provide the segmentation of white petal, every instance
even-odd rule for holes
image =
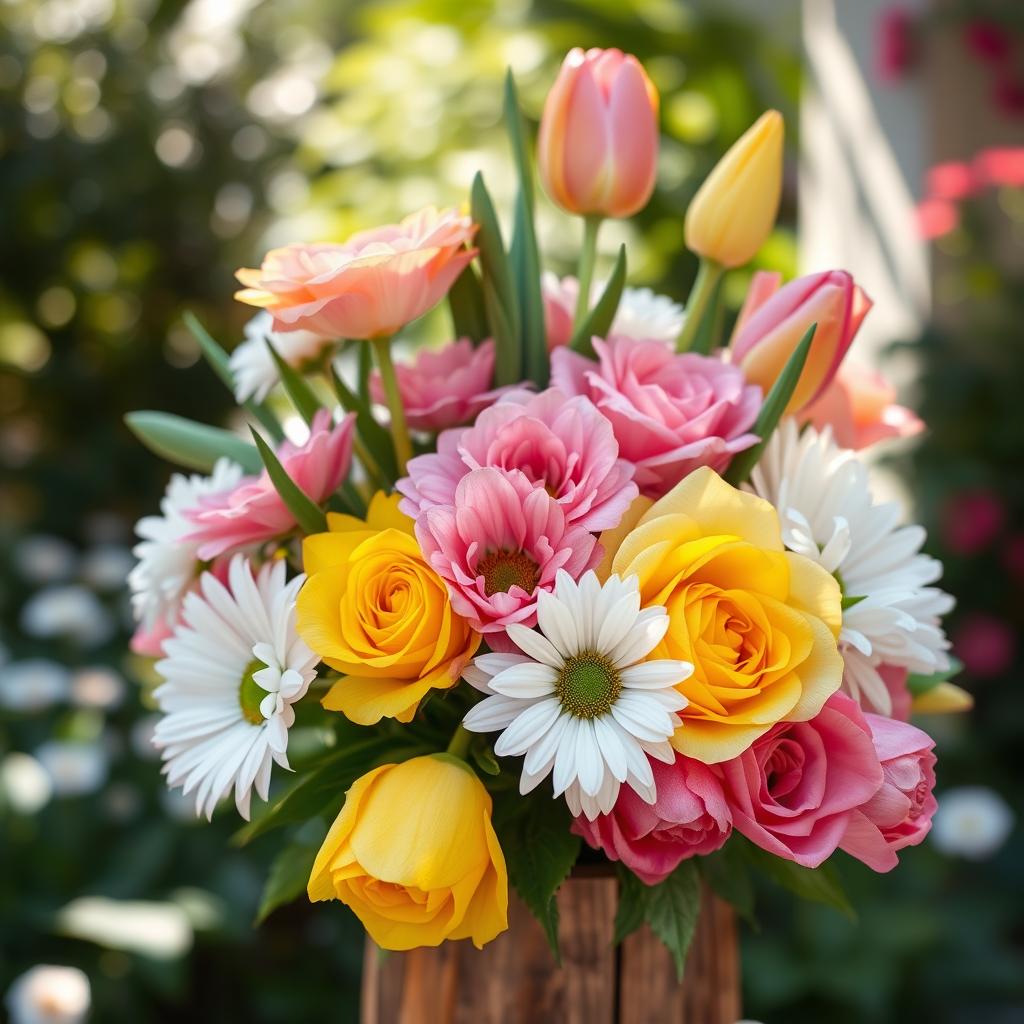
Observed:
[[[549,640],[538,632],[516,623],[512,623],[505,628],[510,639],[529,657],[541,663],[556,669],[561,668],[565,661]]]
[[[554,685],[557,679],[557,673],[550,666],[533,662],[527,662],[504,670],[491,679],[490,688],[493,692],[507,696],[521,698],[529,698],[546,696],[554,692]]]
[[[557,699],[548,698],[528,707],[509,725],[495,743],[494,748],[495,754],[499,756],[517,756],[523,754],[533,743],[537,743],[558,717],[561,712],[561,706]]]
[[[620,677],[624,686],[639,689],[664,689],[674,686],[690,677],[695,667],[689,662],[665,659],[638,663],[620,670]]]

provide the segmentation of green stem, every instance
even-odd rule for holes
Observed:
[[[358,434],[353,434],[353,450],[366,471],[372,490],[379,489],[390,490],[390,483]]]
[[[677,352],[686,352],[691,348],[709,304],[714,294],[718,282],[724,272],[724,267],[709,259],[701,258],[697,275],[686,306],[686,317],[676,345]]]
[[[457,728],[447,748],[447,753],[464,760],[466,759],[473,736],[465,727],[460,724]]]
[[[589,215],[584,218],[584,233],[579,262],[578,273],[579,289],[574,316],[573,331],[577,330],[589,312],[591,288],[597,253],[597,239],[602,220],[601,215]]]
[[[412,456],[413,452],[390,349],[390,339],[386,337],[370,339],[378,363],[391,417],[391,429],[397,457],[399,475],[404,475],[406,464]]]

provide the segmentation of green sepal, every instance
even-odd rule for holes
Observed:
[[[225,457],[238,464],[248,474],[258,474],[263,468],[256,448],[229,431],[192,421],[172,414],[155,411],[138,411],[126,414],[125,422],[134,435],[148,448],[160,457],[186,468],[206,473],[211,472],[219,458]]]

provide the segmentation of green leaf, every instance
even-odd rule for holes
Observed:
[[[755,894],[752,877],[740,842],[730,840],[723,848],[698,860],[698,866],[705,880],[719,897],[732,905],[739,915],[753,927],[757,927],[755,912]]]
[[[857,596],[843,596],[841,599],[841,610],[845,611],[854,607],[865,599],[867,595],[861,595]]]
[[[912,696],[920,696],[930,691],[943,682],[948,681],[960,674],[963,669],[963,663],[955,657],[949,657],[950,663],[948,668],[927,676],[916,674],[909,674],[907,678],[907,686]]]
[[[397,462],[393,442],[390,434],[373,416],[370,405],[361,395],[353,393],[332,364],[330,371],[331,382],[339,402],[345,411],[356,414],[356,430],[363,443],[382,471],[387,476],[389,484],[397,478]],[[369,347],[364,345],[360,352],[367,351]]]
[[[617,909],[614,924],[613,944],[618,945],[630,934],[637,930],[645,921],[651,889],[626,867],[620,864],[616,867],[619,881]]]
[[[256,431],[252,430],[253,437],[259,452],[260,457],[276,490],[304,533],[311,534],[327,531],[327,521],[323,510],[290,478],[273,451]]]
[[[495,778],[500,775],[500,766],[493,752],[492,746],[481,736],[476,736],[471,745],[470,752],[473,760],[482,772]]]
[[[695,931],[700,905],[701,886],[699,874],[695,862],[691,859],[682,862],[676,870],[658,885],[650,887],[646,911],[646,919],[652,930],[662,941],[672,954],[676,969],[677,978],[681,981],[684,975],[686,956]]]
[[[748,860],[773,881],[803,899],[824,904],[837,910],[852,920],[856,920],[856,914],[844,892],[837,873],[833,865],[826,863],[815,869],[807,868],[764,851],[748,841],[745,845],[745,854]]]
[[[727,482],[737,487],[746,481],[755,466],[784,412],[795,390],[807,359],[817,324],[812,322],[789,358],[765,399],[751,432],[761,438],[756,445],[736,455],[723,477]]]
[[[466,267],[456,280],[448,294],[448,301],[452,318],[454,335],[457,338],[467,337],[476,345],[488,337],[489,331],[482,287],[476,269],[471,265]]]
[[[184,323],[196,340],[206,360],[231,393],[235,394],[235,383],[228,354],[206,330],[195,315],[186,310],[183,317]],[[263,403],[258,403],[250,399],[242,403],[243,408],[258,421],[276,441],[282,440],[284,436],[282,428],[275,417]]]
[[[581,323],[569,344],[574,351],[593,359],[595,355],[592,345],[592,337],[606,337],[613,322],[618,309],[625,283],[627,270],[625,245],[621,245],[613,270],[598,301]]]
[[[311,425],[316,413],[323,407],[305,378],[286,362],[278,352],[267,336],[265,343],[276,366],[286,393],[300,415],[307,425]]]
[[[724,274],[720,274],[714,284],[708,304],[701,317],[694,340],[688,351],[699,354],[707,355],[715,349],[720,338],[724,313],[724,306],[721,300],[725,278]]]
[[[294,842],[284,848],[272,862],[264,888],[259,909],[255,921],[256,926],[262,923],[271,912],[281,906],[293,901],[305,892],[318,850],[318,846],[298,842]]]
[[[254,447],[226,430],[202,424],[171,414],[153,411],[139,411],[125,415],[125,422],[138,439],[155,454],[180,466],[206,473],[210,472],[219,458],[226,457],[237,463],[249,474],[258,474],[262,468],[258,452]]]

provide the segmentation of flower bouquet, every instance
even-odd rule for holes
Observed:
[[[921,553],[923,530],[900,524],[897,506],[877,501],[857,449],[922,427],[881,380],[843,362],[871,301],[843,270],[781,283],[775,274],[756,273],[730,339],[721,336],[717,287],[723,274],[750,261],[774,225],[782,185],[783,121],[769,111],[725,155],[694,197],[683,230],[701,266],[685,310],[654,292],[628,288],[624,247],[604,283],[593,279],[601,221],[632,216],[645,205],[656,182],[658,95],[638,60],[615,50],[571,51],[545,103],[537,144],[538,175],[552,201],[583,220],[578,277],[544,274],[534,226],[534,166],[511,75],[505,110],[519,182],[507,233],[478,174],[466,211],[429,209],[337,244],[294,244],[269,252],[258,269],[239,269],[239,301],[261,309],[230,357],[193,319],[189,324],[213,369],[235,393],[252,438],[152,411],[128,417],[142,442],[195,474],[173,476],[159,515],[142,519],[131,585],[138,626],[134,649],[159,657],[155,737],[167,777],[208,817],[230,793],[243,819],[240,841],[283,827],[292,830],[267,884],[262,914],[300,895],[346,903],[380,947],[400,951],[468,937],[479,948],[507,928],[510,881],[556,943],[555,892],[581,857],[617,861],[621,882],[618,938],[648,921],[682,968],[703,881],[742,906],[748,872],[759,869],[806,896],[843,900],[826,863],[839,849],[882,872],[927,834],[934,809],[933,739],[907,721],[912,703],[939,709],[962,705],[939,620],[953,601],[935,586],[941,566]],[[394,338],[447,297],[454,341],[395,364]]]

